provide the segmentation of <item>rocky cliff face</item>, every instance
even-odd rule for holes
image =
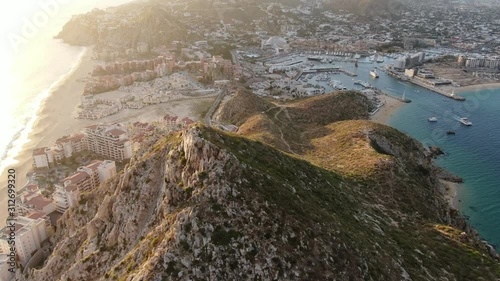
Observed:
[[[421,181],[408,188],[397,185],[410,183],[418,165],[428,168],[430,164],[420,156],[420,147],[409,150],[402,148],[402,142],[389,137],[371,135],[381,155],[391,154],[392,160],[408,178],[386,185],[396,202],[385,202],[384,195],[378,195],[385,179],[379,179],[377,183],[348,178],[295,157],[291,157],[265,145],[202,127],[193,127],[181,133],[164,138],[135,157],[123,172],[94,191],[83,195],[77,207],[69,210],[59,222],[53,241],[54,251],[43,267],[24,276],[19,275],[19,280],[317,280],[494,280],[500,276],[498,263],[487,254],[487,250],[467,228],[459,229],[453,226],[454,217],[440,197],[431,175],[421,175]],[[426,208],[427,212],[417,212],[404,206],[419,206]],[[419,160],[418,164],[405,163],[408,159]]]

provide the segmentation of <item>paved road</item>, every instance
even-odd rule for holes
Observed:
[[[227,88],[225,86],[220,92],[216,99],[207,113],[205,117],[205,124],[210,127],[212,126],[211,118],[215,111],[218,107],[223,98],[227,92]]]

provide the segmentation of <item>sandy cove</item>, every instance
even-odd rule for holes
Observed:
[[[444,186],[445,188],[444,195],[445,201],[446,199],[452,208],[458,209],[458,205],[459,201],[458,196],[457,197],[458,193],[459,184],[457,183],[441,180],[441,182]]]
[[[378,98],[386,104],[379,109],[380,110],[370,117],[370,120],[374,122],[387,125],[387,124],[389,120],[395,112],[401,108],[401,107],[406,104],[392,97],[385,95],[379,95]]]
[[[158,120],[167,113],[181,117],[189,117],[196,121],[200,119],[198,115],[198,108],[206,103],[212,102],[216,97],[212,95],[207,97],[188,99],[184,101],[177,101],[146,107],[140,110],[125,109],[115,115],[97,120],[88,120],[76,119],[80,102],[85,86],[85,81],[91,74],[97,61],[92,60],[92,48],[89,48],[82,58],[82,62],[75,70],[46,100],[43,105],[38,118],[29,136],[30,141],[24,145],[19,155],[15,159],[18,163],[9,167],[2,173],[0,180],[0,222],[4,222],[7,217],[7,169],[16,169],[16,190],[19,191],[27,182],[26,174],[32,169],[32,150],[35,148],[53,145],[58,138],[81,131],[86,126],[98,123],[113,123],[117,122],[124,123],[140,121],[146,122]]]
[[[385,102],[384,106],[380,108],[380,110],[372,116],[371,115],[370,120],[381,124],[388,125],[388,122],[396,111],[406,104],[394,98],[384,95],[380,95],[379,99]],[[445,181],[441,181],[444,186],[444,191],[443,195],[445,199],[449,202],[450,206],[454,208],[458,208],[458,198],[457,196],[458,192],[459,184]]]

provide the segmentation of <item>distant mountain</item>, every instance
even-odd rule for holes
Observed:
[[[86,14],[73,17],[63,28],[57,37],[62,39],[67,43],[77,45],[93,45],[108,46],[120,48],[135,48],[139,42],[146,43],[150,46],[155,46],[168,44],[175,40],[183,40],[187,33],[186,28],[180,23],[173,19],[167,11],[160,6],[154,4],[150,5],[142,3],[138,4],[133,3],[115,8],[108,11],[99,10],[95,10]]]
[[[324,2],[325,8],[338,10],[339,9],[347,10],[355,14],[360,15],[372,16],[381,15],[390,15],[399,14],[403,10],[404,6],[401,0],[325,0]]]

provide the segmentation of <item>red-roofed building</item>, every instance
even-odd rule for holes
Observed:
[[[19,196],[21,200],[22,203],[24,203],[41,194],[38,190],[34,191],[26,191],[20,194]]]
[[[22,266],[26,266],[27,263],[36,252],[41,249],[42,243],[47,240],[48,236],[46,219],[40,214],[32,214],[33,218],[21,216],[17,217],[15,228],[15,248],[18,261]],[[5,250],[10,248],[9,240],[10,232],[7,231],[6,227],[0,234],[0,249]]]
[[[87,174],[89,173],[79,171],[72,175],[60,181],[63,186],[71,185],[75,185],[81,190],[89,190],[95,187],[94,182],[92,179],[91,175]]]
[[[74,185],[81,191],[91,190],[99,186],[103,182],[108,179],[116,175],[116,165],[114,161],[109,160],[103,161],[95,160],[90,164],[86,166],[78,168],[76,173],[62,180],[61,181],[62,186],[66,187]]]
[[[47,228],[51,226],[51,221],[48,215],[48,214],[45,213],[40,211],[34,211],[25,216],[26,217],[35,220],[41,219],[45,220]]]
[[[25,186],[26,191],[30,192],[37,191],[39,190],[39,186],[36,184],[29,184]]]
[[[78,188],[75,184],[71,184],[67,186],[56,185],[56,189],[53,195],[53,200],[55,207],[58,212],[63,213],[72,206],[76,205],[79,199],[80,192]]]
[[[46,214],[48,214],[54,211],[55,211],[55,207],[52,201],[52,200],[49,199],[40,194],[39,194],[35,197],[33,197],[29,200],[25,202],[25,205],[35,210],[40,211]]]
[[[172,128],[176,127],[178,124],[178,116],[173,116],[167,115],[163,117],[163,121],[166,125],[167,127]]]
[[[183,125],[188,126],[195,123],[194,122],[194,121],[190,119],[187,117],[183,118],[182,121]]]
[[[85,135],[81,133],[70,136],[66,136],[61,138],[56,141],[56,145],[62,149],[64,153],[64,157],[68,158],[72,156],[74,152],[75,153],[78,153],[83,151],[88,150],[88,147]]]
[[[87,127],[86,130],[88,147],[91,151],[109,158],[117,160],[124,160],[132,157],[132,146],[129,140],[128,131],[123,127],[119,125],[114,125],[106,126],[103,125],[95,127]]]
[[[132,157],[132,145],[129,138],[127,129],[123,126],[118,124],[112,125],[93,125],[85,127],[85,134],[81,133],[63,137],[57,140],[54,146],[50,147],[44,147],[33,150],[33,168],[51,168],[52,164],[66,158],[73,156],[73,154],[88,150],[109,158],[121,161]],[[146,122],[144,129],[145,131],[148,125]]]

